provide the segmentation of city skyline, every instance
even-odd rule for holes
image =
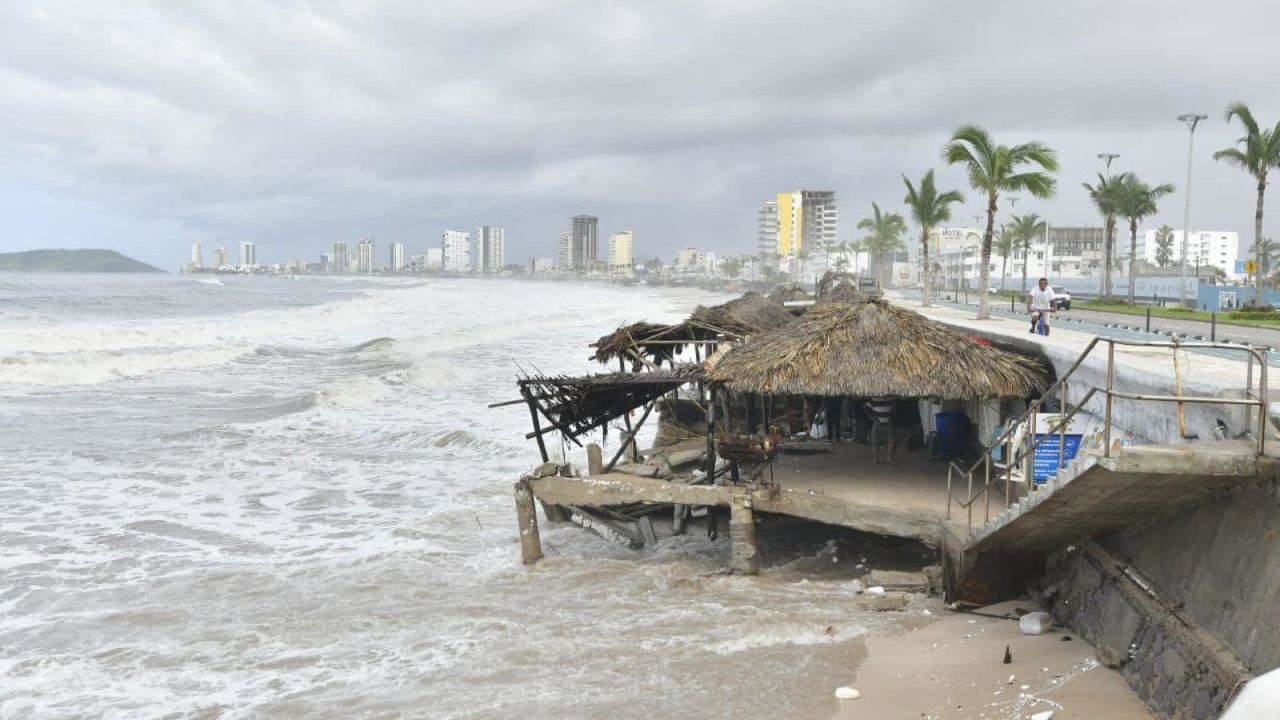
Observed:
[[[1187,129],[1175,117],[1193,111],[1209,115],[1196,132],[1194,226],[1251,235],[1253,203],[1249,178],[1210,157],[1239,136],[1221,117],[1227,103],[1244,99],[1267,125],[1280,116],[1280,97],[1267,81],[1280,51],[1263,33],[1280,9],[1228,2],[1155,14],[1138,3],[1107,6],[1105,23],[1081,23],[1078,7],[1004,7],[979,24],[965,7],[928,8],[911,2],[881,7],[743,7],[725,24],[717,7],[636,6],[544,10],[486,5],[466,9],[376,6],[357,19],[334,9],[274,12],[246,7],[246,22],[261,32],[241,33],[194,9],[159,5],[133,16],[104,8],[12,6],[0,12],[0,86],[12,100],[0,117],[0,148],[11,161],[0,174],[0,207],[11,221],[0,250],[105,246],[169,266],[192,240],[233,248],[245,237],[259,244],[264,258],[309,257],[317,236],[373,237],[415,245],[435,234],[423,228],[471,227],[471,217],[500,218],[510,233],[509,257],[543,256],[578,207],[652,239],[651,251],[666,258],[685,246],[704,245],[724,255],[749,253],[756,238],[756,210],[781,187],[820,187],[836,191],[845,210],[839,240],[856,240],[854,226],[872,202],[901,211],[900,177],[936,167],[940,186],[965,187],[962,170],[941,166],[936,150],[958,123],[977,122],[1008,141],[1040,139],[1061,153],[1060,192],[1052,202],[1024,200],[1016,207],[1068,226],[1097,222],[1081,184],[1103,170],[1099,153],[1119,153],[1111,168],[1180,186],[1150,222],[1180,226]],[[806,37],[805,50],[784,62],[740,52],[786,31]],[[516,68],[489,58],[457,59],[481,35],[530,60]],[[112,42],[138,34],[142,24],[177,41],[163,48]],[[798,113],[774,89],[783,88],[817,111]],[[588,47],[569,44],[570,27],[587,30]],[[1054,26],[1055,42],[1045,44],[1028,29]],[[291,63],[270,62],[282,44],[293,48]],[[1195,44],[1195,54],[1169,53],[1177,43]],[[970,197],[959,216],[980,210]],[[599,63],[567,61],[585,52]],[[1279,235],[1272,213],[1264,234]],[[1239,27],[1245,12],[1259,21]],[[970,41],[952,41],[960,28]]]

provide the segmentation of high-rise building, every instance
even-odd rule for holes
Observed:
[[[1228,276],[1236,274],[1236,264],[1239,254],[1239,233],[1228,231],[1192,231],[1187,238],[1187,253],[1189,266],[1194,273],[1196,267],[1215,266]],[[1159,245],[1156,241],[1158,230],[1148,229],[1138,239],[1138,256],[1148,262],[1158,265]],[[1165,266],[1180,266],[1183,238],[1183,230],[1172,230],[1169,251]],[[1127,258],[1127,241],[1121,243],[1117,237],[1118,243],[1123,245],[1119,256]],[[1247,256],[1252,258],[1252,245]]]
[[[241,241],[239,244],[239,265],[243,267],[250,268],[256,267],[256,247],[253,242]]]
[[[836,244],[838,219],[834,191],[797,190],[778,194],[776,199],[778,224],[776,254],[785,257],[793,257],[805,250],[815,251]]]
[[[348,251],[346,242],[341,241],[333,243],[332,264],[331,271],[339,273],[343,273],[348,272],[350,263]]]
[[[560,269],[565,270],[570,270],[574,268],[574,264],[577,253],[575,252],[572,233],[563,233],[559,236],[557,252],[557,264]]]
[[[629,231],[621,231],[610,235],[609,265],[616,270],[631,270],[634,266],[634,254],[633,233]]]
[[[225,247],[219,246],[213,251],[213,268],[220,268],[227,265],[227,251]]]
[[[484,273],[495,273],[500,272],[504,264],[505,249],[504,244],[504,228],[497,226],[478,226],[475,232],[475,241],[476,253],[475,264],[477,272]]]
[[[198,269],[203,268],[202,250],[201,241],[197,239],[192,241],[191,246],[191,264],[193,268]]]
[[[758,229],[757,252],[765,257],[776,256],[778,251],[779,217],[778,203],[775,199],[764,203],[758,213]]]
[[[428,270],[441,270],[443,267],[443,249],[439,247],[428,248],[425,257],[425,268]]]
[[[572,218],[572,236],[574,255],[573,267],[578,270],[591,270],[597,260],[598,240],[597,232],[598,228],[598,217],[586,215],[579,215]]]
[[[363,274],[372,274],[375,263],[375,251],[373,239],[362,239],[357,243],[356,264],[356,272]]]
[[[530,266],[530,272],[534,274],[541,274],[550,273],[554,267],[553,259],[548,257],[536,257],[531,259]]]
[[[389,264],[391,271],[396,272],[403,271],[406,267],[406,247],[404,243],[396,242],[391,244],[390,251]]]
[[[448,230],[443,233],[441,246],[443,253],[442,258],[444,270],[452,272],[467,272],[471,270],[471,239],[468,232],[457,230]]]

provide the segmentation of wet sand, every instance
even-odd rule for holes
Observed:
[[[1152,717],[1118,672],[1099,665],[1092,646],[1060,627],[1043,636],[1022,636],[1017,621],[959,613],[946,613],[927,625],[901,635],[867,638],[868,659],[847,678],[833,678],[832,691],[844,684],[860,691],[860,699],[838,701],[837,720],[891,719],[962,719],[980,718],[1010,720],[1053,710],[1053,720],[1108,718],[1112,720],[1147,719]],[[1039,609],[1029,602],[1016,601],[985,607],[980,612],[992,615],[1012,614],[1013,608]],[[1012,653],[1012,664],[1003,664],[1006,645]]]

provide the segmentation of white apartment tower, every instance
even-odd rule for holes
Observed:
[[[557,252],[557,265],[560,269],[565,270],[573,269],[574,265],[575,252],[574,239],[572,233],[563,233],[559,236]]]
[[[1239,258],[1239,233],[1228,231],[1192,231],[1187,238],[1188,265],[1192,273],[1198,267],[1214,266],[1228,276],[1236,275],[1236,263]],[[1159,230],[1148,229],[1138,238],[1138,256],[1148,262],[1158,265],[1159,245],[1156,241]],[[1183,230],[1172,230],[1170,247],[1166,266],[1179,266],[1181,262]],[[1127,257],[1127,246],[1122,254]]]
[[[478,226],[475,231],[476,253],[476,270],[481,273],[496,273],[501,271],[505,263],[504,230],[501,226]]]
[[[256,267],[256,247],[253,242],[241,241],[239,244],[239,265],[248,268]]]
[[[758,228],[757,253],[767,257],[776,255],[779,229],[778,204],[775,199],[764,203],[758,213]]]
[[[201,241],[197,239],[192,241],[191,246],[191,264],[193,268],[198,269],[203,268],[202,250]]]
[[[441,245],[443,270],[450,272],[467,272],[471,270],[471,239],[468,232],[457,230],[448,230],[443,233]]]
[[[372,274],[375,262],[375,254],[374,241],[371,239],[363,239],[358,242],[356,260],[356,272],[363,274]]]
[[[225,247],[219,245],[213,252],[213,268],[220,268],[227,265],[227,251]]]
[[[611,235],[609,250],[609,265],[616,270],[631,270],[635,266],[633,235],[632,231],[620,231]]]
[[[389,262],[390,269],[394,272],[398,272],[403,271],[406,267],[406,247],[404,243],[396,242],[391,244]]]

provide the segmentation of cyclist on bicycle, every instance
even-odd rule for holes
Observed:
[[[1032,289],[1027,298],[1027,310],[1031,317],[1031,326],[1029,332],[1035,333],[1039,324],[1044,322],[1044,334],[1048,335],[1049,330],[1048,323],[1049,312],[1052,311],[1056,297],[1053,289],[1049,287],[1047,278],[1041,277],[1038,281],[1037,287]]]

